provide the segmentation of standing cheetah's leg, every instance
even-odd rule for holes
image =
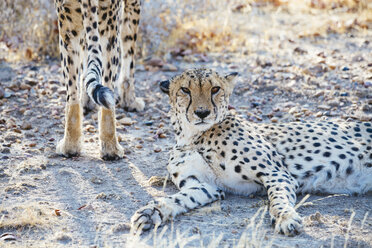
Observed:
[[[82,49],[80,43],[83,31],[81,15],[74,10],[79,7],[79,3],[69,2],[63,2],[56,0],[55,2],[55,6],[57,10],[59,29],[60,55],[64,81],[66,86],[67,98],[65,112],[65,128],[64,137],[58,144],[56,149],[57,153],[68,157],[75,156],[79,154],[81,150],[82,126],[82,112],[79,100],[77,83],[79,74],[79,67],[81,63],[80,54]]]
[[[109,42],[115,39],[114,34],[108,42],[108,32],[100,33],[99,27],[103,26],[107,27],[103,31],[111,30],[112,33],[116,32],[117,28],[115,20],[117,20],[116,12],[111,14],[109,18],[113,23],[108,25],[107,21],[102,23],[98,21],[98,15],[102,15],[98,11],[102,12],[97,0],[82,0],[83,25],[86,31],[87,53],[87,67],[84,76],[84,83],[88,94],[93,101],[102,106],[99,115],[99,127],[101,147],[101,157],[107,160],[111,160],[123,157],[123,150],[118,142],[116,134],[115,103],[113,93],[111,89],[111,82],[117,77],[115,67],[119,64],[119,59],[106,51],[108,44],[115,46]],[[102,3],[107,5],[105,10],[109,13],[108,7],[116,9],[120,7],[117,0],[115,3],[106,1]],[[104,65],[112,63],[113,67],[111,71],[110,68],[104,68]],[[104,80],[102,87],[102,76]]]
[[[275,224],[275,230],[276,232],[284,234],[288,236],[292,236],[299,233],[302,228],[302,219],[297,213],[294,208],[296,201],[296,192],[298,185],[296,181],[289,174],[282,171],[271,171],[266,173],[262,172],[257,176],[263,183],[267,191],[270,203],[270,207],[269,211],[273,224]]]
[[[135,58],[136,44],[139,20],[140,20],[140,0],[124,0],[123,17],[121,21],[121,53],[122,61],[121,74],[116,86],[119,96],[119,102],[120,106],[129,111],[142,111],[145,105],[143,99],[136,97],[135,92],[134,80],[135,64]]]

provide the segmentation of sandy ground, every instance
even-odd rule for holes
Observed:
[[[131,234],[128,226],[131,215],[155,196],[177,193],[176,187],[169,182],[164,188],[161,180],[154,180],[153,176],[165,177],[167,158],[174,141],[167,114],[169,108],[166,96],[160,93],[157,83],[188,68],[200,66],[214,68],[221,72],[238,71],[240,75],[232,99],[233,111],[254,122],[274,122],[317,119],[328,120],[338,119],[372,121],[372,36],[371,30],[363,32],[351,31],[344,34],[330,34],[326,37],[298,38],[297,32],[301,29],[300,20],[289,18],[286,13],[270,14],[263,12],[253,15],[236,14],[242,23],[255,22],[256,29],[241,30],[251,42],[251,47],[242,53],[208,54],[175,54],[166,58],[166,65],[155,58],[139,61],[136,74],[138,94],[146,100],[146,110],[140,113],[129,113],[117,109],[117,129],[126,153],[125,159],[114,162],[102,161],[99,157],[99,147],[97,131],[97,112],[85,116],[83,154],[77,158],[68,159],[54,155],[56,142],[63,137],[65,90],[61,83],[59,61],[50,60],[42,62],[0,63],[0,247],[141,247],[147,246],[168,247],[230,246],[251,247],[372,247],[372,195],[358,196],[336,195],[310,196],[297,211],[306,218],[304,232],[292,238],[274,234],[265,208],[267,203],[266,197],[246,197],[227,195],[226,200],[179,217],[173,222],[158,230],[156,234],[150,232],[139,237]],[[269,21],[275,18],[276,28]],[[299,196],[299,201],[305,196]]]

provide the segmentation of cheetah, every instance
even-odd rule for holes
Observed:
[[[296,193],[331,193],[362,194],[372,190],[372,122],[321,122],[309,121],[278,124],[262,124],[252,123],[232,113],[228,108],[229,98],[233,90],[236,73],[231,73],[222,76],[210,69],[192,69],[159,84],[161,90],[169,95],[171,123],[175,131],[176,144],[171,152],[167,169],[172,180],[180,191],[172,196],[155,199],[137,211],[131,218],[133,230],[148,230],[155,225],[159,225],[180,214],[224,198],[225,192],[244,195],[257,194],[267,194],[269,199],[269,213],[276,232],[289,236],[297,235],[302,229],[302,219],[295,209]]]
[[[57,153],[69,157],[78,155],[81,151],[82,129],[82,114],[87,112],[97,105],[101,107],[99,114],[99,133],[101,148],[101,157],[107,161],[123,157],[123,150],[117,140],[116,132],[115,105],[117,101],[121,107],[131,111],[140,111],[144,109],[144,101],[140,98],[136,98],[134,87],[134,59],[140,11],[140,0],[54,0],[58,18],[60,55],[63,76],[67,94],[65,113],[66,118],[65,125],[64,137],[57,145]],[[112,89],[115,88],[116,98]]]

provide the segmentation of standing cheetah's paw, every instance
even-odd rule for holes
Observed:
[[[161,225],[162,221],[162,215],[161,213],[154,205],[150,204],[136,211],[136,213],[132,216],[131,221],[131,226],[132,230],[137,231],[145,231],[150,230],[153,226],[157,226]]]
[[[117,160],[123,158],[124,154],[124,150],[118,142],[101,142],[101,157],[103,160],[114,161],[112,160]]]
[[[143,111],[145,107],[145,103],[143,99],[139,97],[136,97],[134,100],[134,101],[127,103],[122,103],[121,105],[124,109],[125,110],[129,112],[139,112]]]
[[[80,141],[72,142],[73,141],[67,142],[68,141],[64,138],[58,142],[56,149],[56,153],[65,157],[69,157],[68,158],[79,156],[81,151],[81,143]]]
[[[302,219],[294,210],[284,214],[279,218],[272,222],[275,223],[275,232],[286,235],[287,236],[293,236],[297,235],[302,232],[303,227],[302,223]]]

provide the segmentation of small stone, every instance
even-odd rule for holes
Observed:
[[[30,86],[35,86],[39,84],[39,82],[35,79],[27,77],[26,79],[25,77],[25,84],[29,85]]]
[[[21,129],[26,130],[28,130],[32,129],[32,125],[31,124],[27,122],[23,122],[21,126]]]
[[[151,121],[147,121],[143,123],[145,124],[143,125],[149,126],[153,125],[153,122]]]
[[[95,184],[102,184],[103,182],[103,180],[99,178],[94,176],[94,177],[91,178],[91,182]]]
[[[125,232],[130,230],[131,229],[131,225],[127,223],[121,223],[116,225],[112,228],[112,232],[114,233],[121,232]]]
[[[154,149],[154,152],[158,153],[161,152],[161,148],[158,147]]]
[[[30,90],[31,88],[31,86],[26,84],[21,84],[20,87],[21,90]]]
[[[162,133],[160,135],[159,133],[159,138],[166,138],[167,137],[166,134]]]
[[[136,145],[135,148],[140,149],[144,147],[141,145]]]
[[[338,100],[331,100],[327,102],[328,105],[332,107],[338,107],[340,103],[339,102]]]
[[[13,132],[18,133],[19,133],[19,134],[23,132],[19,129],[15,128],[14,130],[13,128]]]
[[[278,118],[276,117],[274,117],[270,119],[272,121],[270,122],[277,123],[278,122]]]
[[[367,87],[365,88],[372,87],[372,82],[368,81],[364,82],[364,86]],[[1,95],[0,97],[1,99]]]
[[[162,71],[178,71],[178,68],[175,66],[171,64],[164,64],[162,67]]]
[[[323,116],[323,113],[319,111],[320,112],[318,112],[314,115],[317,117],[319,117]]]
[[[297,46],[294,50],[294,52],[302,55],[305,54],[309,53],[308,52],[302,48],[298,47]]]
[[[349,71],[350,69],[349,68],[345,66],[345,67],[342,68],[342,71]]]
[[[130,126],[134,123],[133,122],[129,117],[127,117],[123,118],[120,122],[122,124],[126,126]]]
[[[0,87],[0,99],[4,98],[5,94],[4,90],[2,90],[4,89]]]
[[[151,58],[151,59],[145,62],[147,66],[148,65],[154,67],[161,67],[165,64],[164,63],[160,58]]]
[[[91,132],[89,133],[94,133],[95,131],[95,127],[91,125],[89,125],[86,127],[86,131]]]
[[[3,148],[1,151],[1,153],[5,154],[9,154],[10,153],[10,149],[6,147],[7,148]]]
[[[340,96],[341,96],[345,97],[349,95],[347,92],[342,92],[341,94],[340,92]]]
[[[325,105],[320,105],[319,104],[318,109],[324,110],[328,110],[331,109],[331,106]]]
[[[31,143],[30,142],[29,147],[34,147],[38,144],[34,143]]]

